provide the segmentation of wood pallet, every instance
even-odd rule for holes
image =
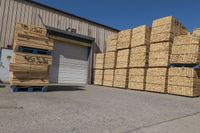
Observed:
[[[11,86],[12,92],[47,92],[47,87],[45,86],[39,86],[33,87],[35,86],[31,87],[17,86]]]

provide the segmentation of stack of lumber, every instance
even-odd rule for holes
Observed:
[[[115,69],[114,78],[114,82],[113,86],[119,88],[126,88],[127,84],[127,71],[128,73],[127,69]]]
[[[195,36],[200,37],[200,28],[196,28],[195,30],[194,28],[193,34],[192,32],[193,36]]]
[[[108,39],[106,41],[106,51],[109,52],[116,51],[117,47],[117,43],[118,35],[112,35],[108,36]]]
[[[200,69],[189,68],[179,67],[169,68],[168,88],[168,93],[171,94],[186,96],[193,97],[200,96]]]
[[[14,50],[14,55],[12,61],[10,65],[10,82],[12,86],[47,86],[49,82],[49,68],[52,63],[52,58],[53,57],[48,54],[47,53],[52,51],[53,49],[53,40],[50,39],[46,37],[46,29],[31,25],[31,26],[19,23],[17,23],[15,36],[13,48]],[[40,54],[41,51],[45,52],[46,54]],[[27,49],[25,50],[23,52],[23,49]],[[34,52],[32,51],[36,51],[36,53]]]
[[[116,64],[116,52],[107,52],[106,51],[105,56],[104,69],[114,69]]]
[[[94,70],[94,84],[97,85],[102,85],[103,83],[103,76],[104,62],[104,58],[105,54],[103,53],[97,53],[96,56]]]
[[[149,60],[149,67],[167,67],[169,64],[170,53],[172,44],[171,42],[162,42],[158,43],[155,43],[150,45]]]
[[[145,90],[146,74],[146,68],[131,68],[130,70],[129,68],[129,72],[128,87],[129,89],[140,90]]]
[[[129,55],[130,51],[129,49],[123,49],[125,50],[121,50],[117,51],[117,57],[116,68],[128,68],[129,59]]]
[[[107,86],[112,87],[113,86],[114,76],[114,69],[105,69],[104,71],[103,84],[105,86]]]
[[[95,71],[94,69],[94,84],[97,85],[102,85],[103,83],[103,71],[105,70],[100,70],[96,69]]]
[[[126,30],[124,30],[120,32],[119,32],[118,36],[117,49],[123,49],[130,48],[131,42],[131,38],[132,30],[130,29]]]
[[[148,68],[147,71],[146,86],[146,91],[157,92],[162,93],[166,93],[167,89],[166,91],[167,87],[167,80],[168,68]]]
[[[170,61],[171,64],[200,64],[200,38],[193,35],[183,35],[181,36],[175,37],[174,43],[173,43],[171,56]]]
[[[103,71],[104,67],[104,58],[105,54],[103,53],[97,53],[96,55],[95,64],[94,68],[97,69],[102,69]]]
[[[131,47],[130,61],[129,66],[130,68],[139,67],[147,67],[148,61],[149,46],[150,38],[150,27],[149,29],[146,25],[142,25],[142,26],[137,27],[132,30],[132,34],[131,45],[132,49]]]

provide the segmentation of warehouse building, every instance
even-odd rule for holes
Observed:
[[[4,82],[9,82],[9,64],[11,60],[12,54],[12,47],[14,38],[15,28],[16,22],[19,22],[30,25],[34,25],[48,29],[47,36],[54,39],[54,50],[52,53],[53,58],[53,62],[52,66],[50,70],[50,83],[60,84],[69,83],[79,83],[84,84],[91,83],[92,79],[92,74],[93,62],[95,53],[104,52],[106,47],[105,42],[107,36],[118,33],[118,30],[108,26],[74,15],[42,4],[29,0],[0,0],[0,45],[1,49],[0,80]]]

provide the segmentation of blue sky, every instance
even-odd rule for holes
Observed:
[[[158,18],[171,15],[175,17],[190,31],[192,31],[192,29],[200,27],[200,0],[35,0],[35,1],[57,8],[71,13],[91,20],[116,28],[120,30],[131,28],[141,25],[146,24],[151,26],[153,20]]]

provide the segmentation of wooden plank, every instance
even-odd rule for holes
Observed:
[[[33,54],[23,53],[15,52],[14,55],[13,59],[13,63],[20,64],[25,64],[38,65],[42,65],[46,64],[47,65],[51,65],[52,63],[52,56],[44,55],[39,55]]]
[[[97,85],[102,85],[103,83],[103,70],[95,70],[94,73],[94,84]]]
[[[103,53],[99,53],[97,54],[96,55],[95,65],[94,68],[97,69],[104,69],[104,60],[105,54]]]
[[[117,49],[117,45],[118,35],[112,35],[108,36],[108,38],[106,42],[106,47],[107,45],[106,52],[116,51]]]
[[[117,49],[119,49],[130,48],[131,42],[132,31],[133,30],[130,29],[126,30],[119,32],[118,36]]]
[[[104,68],[107,69],[114,69],[116,64],[116,52],[106,52],[105,55],[105,59]]]

